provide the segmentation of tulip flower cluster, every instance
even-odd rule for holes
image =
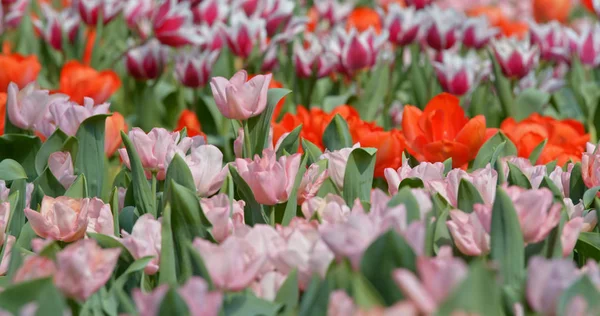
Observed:
[[[122,315],[430,315],[487,314],[593,315],[600,314],[600,227],[598,221],[600,202],[600,0],[461,1],[457,0],[352,1],[232,0],[0,0],[0,315],[84,315],[91,314]]]

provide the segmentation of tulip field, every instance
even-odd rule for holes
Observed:
[[[600,37],[600,0],[0,0],[0,315],[54,315],[331,316],[460,315],[600,315]]]

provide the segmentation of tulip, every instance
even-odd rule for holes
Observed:
[[[328,169],[329,177],[340,190],[343,188],[346,168],[347,162],[351,153],[355,148],[359,148],[361,144],[357,143],[351,148],[345,148],[335,151],[331,152],[327,151],[319,158],[328,160]]]
[[[523,234],[524,241],[527,243],[536,243],[545,239],[551,231],[560,221],[560,211],[562,207],[559,203],[554,203],[552,192],[545,188],[534,190],[527,190],[513,186],[506,189],[506,192],[513,202],[521,227]]]
[[[63,67],[60,75],[59,92],[69,95],[73,101],[79,104],[84,103],[85,96],[93,99],[95,104],[99,104],[107,101],[121,86],[121,82],[117,74],[111,70],[98,71],[88,66],[82,64],[77,61],[69,61]]]
[[[541,314],[549,315],[553,315],[557,309],[559,300],[562,294],[578,277],[576,267],[571,259],[547,259],[540,257],[535,257],[529,260],[527,271],[527,280],[526,295],[527,301],[533,310]]]
[[[219,245],[214,244],[206,240],[198,238],[194,240],[193,245],[202,257],[213,282],[218,289],[233,291],[239,291],[245,288],[252,283],[263,266],[267,257],[263,255],[258,255],[250,243],[245,239],[232,236]]]
[[[259,17],[249,17],[242,13],[238,12],[230,18],[230,26],[226,28],[224,34],[228,45],[233,54],[244,59],[248,58],[256,46],[260,49],[258,50],[263,51],[266,45],[266,27],[265,20]]]
[[[317,78],[322,78],[328,76],[335,70],[338,65],[337,57],[331,52],[326,50],[314,37],[309,37],[310,46],[307,50],[298,42],[294,42],[294,55],[293,59],[295,67],[296,73],[300,78],[310,78],[314,76]]]
[[[433,0],[405,0],[406,5],[409,6],[415,7],[417,9],[422,9],[432,4],[433,2]]]
[[[583,223],[580,231],[586,232],[590,232],[594,229],[598,222],[598,219],[596,210],[591,210],[585,213],[585,209],[582,201],[575,205],[574,205],[572,200],[569,198],[565,198],[563,201],[568,215],[571,220],[578,218],[583,218]]]
[[[490,26],[489,20],[485,17],[479,16],[481,17],[468,18],[465,22],[463,26],[463,33],[462,44],[466,47],[477,49],[482,49],[499,33],[498,29]]]
[[[55,152],[50,155],[48,161],[48,167],[56,179],[62,184],[65,189],[68,189],[75,180],[78,177],[74,175],[74,171],[73,164],[71,156],[69,152]]]
[[[564,258],[572,254],[574,248],[578,239],[579,235],[582,230],[584,226],[584,218],[580,217],[577,217],[565,223],[560,238],[562,249],[562,254]]]
[[[34,232],[39,236],[45,238],[49,238],[66,242],[72,242],[80,239],[84,237],[88,224],[88,213],[90,209],[88,199],[75,199],[63,196],[55,198],[48,196],[44,196],[41,205],[40,213],[27,207],[24,211]]]
[[[505,76],[514,79],[520,79],[524,77],[537,65],[539,57],[539,52],[537,47],[531,46],[529,42],[521,40],[521,41],[513,37],[499,40],[492,43],[495,56]]]
[[[119,0],[77,0],[78,8],[82,21],[91,26],[96,26],[100,17],[102,18],[102,22],[105,26],[107,24],[119,14],[123,6],[123,1]]]
[[[192,174],[198,195],[202,197],[207,197],[216,193],[222,185],[228,171],[228,167],[221,167],[223,164],[223,155],[217,147],[212,145],[201,145],[191,149],[190,154],[184,158]],[[170,164],[170,159],[167,160]]]
[[[554,171],[551,172],[548,176],[558,188],[564,197],[570,197],[570,182],[572,169],[574,168],[574,164],[569,164],[567,170],[565,171],[561,168],[557,166]]]
[[[255,257],[261,257],[270,258],[262,266],[259,272],[258,277],[259,277],[275,269],[275,263],[273,259],[280,246],[284,244],[284,240],[281,234],[273,226],[264,224],[257,224],[251,227],[242,226],[237,227],[235,231],[235,237],[253,241],[251,245]]]
[[[217,242],[223,242],[227,237],[231,235],[235,228],[241,225],[244,226],[244,212],[245,202],[241,200],[239,201],[230,201],[228,194],[221,193],[210,198],[203,198],[200,200],[200,204],[206,217],[212,226],[211,234]]]
[[[222,22],[225,21],[230,9],[226,2],[224,2],[217,0],[206,0],[199,3],[192,7],[192,11],[194,19],[194,23],[199,24],[205,24],[211,26],[218,22]]]
[[[177,126],[175,131],[182,131],[185,127],[189,137],[201,136],[206,139],[206,135],[202,132],[202,128],[199,120],[194,112],[185,108],[181,113],[178,120]]]
[[[548,61],[565,62],[570,62],[570,42],[567,33],[561,24],[556,21],[545,24],[541,24],[531,23],[530,25],[531,43],[539,48],[541,58]]]
[[[63,41],[63,33],[68,38],[70,43],[74,43],[79,32],[80,16],[70,9],[65,9],[60,12],[56,12],[51,6],[46,3],[41,3],[41,9],[44,16],[44,22],[37,19],[33,21],[34,26],[44,39],[48,43],[56,50],[62,50]]]
[[[437,180],[444,180],[444,164],[440,162],[434,163],[423,162],[413,168],[406,163],[396,170],[389,168],[385,169],[385,177],[388,184],[388,192],[393,196],[398,192],[398,188],[402,180],[409,178],[416,178],[421,179],[426,187],[428,187],[430,181]]]
[[[7,202],[2,202],[4,203],[0,203],[0,246],[2,246],[3,245],[5,241],[7,236],[5,232],[6,232],[10,215],[10,204]]]
[[[190,44],[199,44],[201,39],[197,33],[197,28],[193,23],[193,15],[191,10],[189,1],[164,0],[157,9],[153,21],[154,23],[153,28],[156,38],[164,45],[175,47],[181,47]]]
[[[571,30],[567,31],[571,41],[572,49],[579,58],[582,63],[590,68],[594,68],[600,65],[600,22],[593,25],[586,25],[578,34]]]
[[[450,212],[450,216],[451,220],[446,223],[456,246],[463,254],[471,256],[478,256],[489,253],[490,249],[490,237],[489,232],[491,224],[491,209],[484,207],[477,203],[474,208],[474,212],[469,214],[458,210],[454,210]]]
[[[193,146],[194,139],[187,137],[180,140],[180,132],[170,132],[163,128],[153,128],[147,135],[142,129],[135,127],[129,133],[129,137],[134,146],[136,151],[140,157],[143,166],[146,171],[147,178],[152,178],[152,174],[155,173],[158,180],[164,180],[169,161],[167,157],[172,157],[175,151],[185,153]],[[130,162],[129,157],[125,148],[118,149],[122,161],[130,168]]]
[[[13,125],[23,129],[32,130],[38,126],[48,111],[50,104],[58,101],[63,97],[56,95],[50,96],[48,90],[39,90],[33,83],[20,90],[16,84],[11,82],[8,87],[8,92],[6,104],[8,117]]]
[[[425,28],[425,40],[429,46],[437,51],[447,50],[453,47],[459,39],[461,35],[460,30],[462,19],[462,15],[451,9],[443,10],[436,6],[431,6],[427,11],[428,24]]]
[[[286,275],[279,272],[274,271],[270,271],[263,275],[259,280],[254,282],[250,287],[252,291],[258,297],[264,300],[269,301],[274,301],[279,290],[282,285],[286,279]]]
[[[317,215],[323,225],[328,224],[344,222],[350,214],[350,209],[346,204],[342,197],[332,194],[327,194],[324,198],[318,197],[314,197],[305,201],[301,207],[302,212],[305,218],[310,219]]]
[[[466,265],[461,259],[452,257],[452,249],[446,246],[440,249],[437,257],[430,258],[422,257],[417,257],[417,271],[421,281],[410,271],[405,269],[398,269],[393,272],[393,279],[410,301],[414,303],[420,311],[426,314],[433,313],[436,309],[466,277],[468,270]]]
[[[43,256],[37,255],[33,255],[26,258],[23,263],[16,272],[13,279],[13,283],[19,283],[37,279],[46,278],[51,276],[56,273],[56,266],[53,260],[49,258]]]
[[[336,290],[331,293],[329,297],[329,302],[327,312],[327,316],[332,316],[357,315],[357,307],[352,300],[344,290]]]
[[[93,293],[97,291],[110,279],[122,249],[115,248],[103,249],[92,239],[85,239],[77,242],[68,246],[56,255],[56,261],[57,271],[54,277],[55,285],[67,296],[83,301],[90,297]]]
[[[328,171],[326,170],[321,171],[319,165],[313,164],[309,166],[302,178],[301,182],[297,190],[298,204],[301,205],[304,201],[312,198],[316,196],[321,186],[328,177]]]
[[[246,70],[240,70],[229,80],[222,77],[213,77],[210,84],[213,95],[217,106],[222,114],[229,119],[245,120],[251,117],[258,116],[265,110],[267,103],[267,95],[268,89],[272,76],[271,74],[263,75],[258,75],[249,80]]]
[[[14,29],[18,28],[21,22],[23,17],[29,8],[30,0],[16,0],[12,3],[9,3],[6,9],[6,12],[4,16],[4,25],[8,28]]]
[[[202,38],[202,40],[199,46],[202,50],[215,51],[220,51],[224,47],[225,43],[225,38],[224,31],[225,27],[223,23],[218,22],[210,27],[204,24],[200,26],[198,31]]]
[[[166,47],[162,46],[157,40],[153,39],[141,46],[135,47],[129,50],[125,55],[125,64],[129,74],[135,78],[140,80],[155,79],[161,75],[166,65],[168,54]]]
[[[402,126],[407,145],[416,152],[418,157],[423,157],[424,161],[435,162],[443,162],[452,157],[453,167],[457,168],[462,166],[474,159],[485,140],[486,131],[485,124],[485,117],[478,115],[471,119],[467,118],[459,104],[459,99],[447,93],[443,93],[433,98],[427,105],[423,111],[413,106],[404,106]],[[435,126],[436,128],[426,128]]]
[[[122,131],[126,133],[128,130],[128,128],[124,118],[119,112],[113,112],[111,116],[106,118],[105,127],[105,145],[104,150],[107,157],[112,157],[120,146],[122,141],[120,133]]]
[[[274,150],[264,149],[262,158],[256,155],[254,160],[237,158],[235,161],[235,165],[240,175],[253,191],[256,201],[262,204],[269,205],[273,205],[287,201],[294,187],[295,179],[299,168],[301,157],[300,153],[289,156],[282,156],[277,160]]]
[[[219,55],[219,51],[207,51],[200,53],[197,51],[193,50],[191,51],[182,52],[175,56],[175,76],[177,80],[187,87],[195,88],[204,87],[208,82],[213,67]]]
[[[87,232],[96,233],[102,234],[110,236],[114,236],[114,223],[113,214],[111,210],[111,206],[109,204],[105,204],[102,200],[94,197],[90,199],[83,199],[84,207],[88,207],[88,217]]]
[[[532,166],[528,159],[524,158],[520,158],[514,157],[510,158],[506,157],[508,158],[503,159],[504,178],[507,182],[510,171],[508,163],[509,162],[520,170],[526,177],[529,181],[533,189],[538,189],[547,173],[547,168],[543,165]]]
[[[445,91],[455,95],[461,96],[471,91],[481,79],[489,74],[489,67],[485,67],[484,64],[475,53],[471,51],[464,57],[459,56],[461,55],[446,52],[442,53],[442,57],[441,61],[434,61],[433,65],[436,71],[437,77],[441,86]]]
[[[340,58],[340,65],[342,69],[346,74],[351,75],[360,69],[375,66],[379,52],[387,40],[387,31],[378,36],[372,28],[359,34],[354,28],[348,32],[339,28],[336,33],[337,38],[331,43],[331,50]]]
[[[495,198],[496,188],[498,181],[498,173],[488,164],[485,168],[476,170],[470,174],[466,173],[464,170],[456,169],[451,170],[443,181],[435,180],[430,182],[429,186],[433,191],[438,193],[444,197],[450,204],[456,207],[458,203],[458,193],[461,180],[464,179],[472,183],[478,191],[482,198],[485,205],[490,206],[493,204]]]
[[[3,251],[2,257],[0,260],[0,276],[6,275],[7,272],[9,267],[10,259],[12,254],[12,250],[16,241],[16,237],[10,235],[9,234],[5,241],[2,249]]]
[[[0,53],[0,68],[2,72],[0,76],[0,92],[6,92],[11,82],[15,83],[18,88],[22,89],[30,83],[35,81],[41,69],[40,63],[35,55],[28,56],[24,56],[17,54],[5,55]]]
[[[550,2],[546,0],[532,0],[532,6],[533,16],[538,23],[551,21],[555,20],[562,23],[566,22],[568,18],[571,11],[572,1],[568,0],[554,0]]]
[[[161,238],[161,224],[160,220],[155,220],[152,214],[145,214],[138,218],[133,227],[131,234],[127,233],[124,229],[121,233],[123,237],[121,240],[123,244],[129,251],[136,260],[147,256],[152,256],[153,258],[144,269],[145,273],[149,275],[155,274],[159,269],[162,236]]]
[[[152,316],[159,315],[160,309],[165,295],[169,290],[169,286],[165,283],[154,288],[151,292],[145,293],[139,288],[133,289],[132,294],[133,301],[134,301],[140,316]]]
[[[144,21],[148,21],[150,20],[155,9],[155,4],[153,0],[126,0],[123,9],[123,14],[126,22],[129,27],[133,29],[138,29],[140,25]]]
[[[95,106],[94,101],[90,98],[85,97],[83,106],[74,102],[66,101],[65,96],[60,96],[60,101],[54,102],[49,106],[50,114],[54,121],[56,127],[60,128],[66,134],[70,136],[75,136],[79,128],[80,124],[88,118],[100,114],[108,114],[109,103],[100,104]],[[59,96],[60,95],[56,95],[58,100]],[[44,135],[47,137],[51,135]]]
[[[295,2],[291,0],[273,0],[269,1],[266,1],[261,15],[262,18],[265,19],[266,25],[265,25],[268,36],[273,36],[282,28],[287,24],[292,16],[295,6]]]
[[[414,7],[402,8],[396,3],[393,3],[389,8],[384,21],[384,27],[389,33],[389,41],[400,46],[405,46],[411,44],[416,40],[425,16],[422,12],[416,11]]]
[[[321,1],[315,1],[314,5],[319,16],[319,18],[323,19],[329,22],[330,25],[335,25],[339,22],[345,19],[352,11],[354,7],[354,3],[349,1],[329,0],[325,0]]]
[[[248,16],[254,15],[259,7],[259,1],[261,0],[235,0],[231,1],[234,8],[243,10],[243,12]]]

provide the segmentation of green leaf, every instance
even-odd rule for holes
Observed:
[[[320,158],[323,153],[318,146],[317,146],[311,142],[305,139],[302,139],[302,147],[304,152],[308,157],[308,159],[307,164],[310,165],[320,160]]]
[[[568,315],[568,309],[569,305],[575,297],[583,298],[587,304],[587,311],[598,311],[600,300],[600,293],[597,288],[587,275],[582,275],[577,281],[572,283],[570,287],[563,292],[559,299],[558,306],[558,311],[557,315]]]
[[[459,209],[467,213],[473,212],[473,205],[478,204],[484,203],[483,199],[481,195],[475,186],[469,181],[463,178],[460,181],[458,192],[458,209]]]
[[[159,284],[168,284],[173,286],[177,284],[176,262],[171,217],[171,208],[168,204],[164,210],[162,219],[161,234],[161,245],[159,277]]]
[[[48,163],[49,156],[53,153],[58,151],[62,151],[64,142],[67,140],[68,136],[58,128],[57,128],[53,134],[43,143],[35,158],[35,168],[38,175],[41,175],[44,171]]]
[[[583,196],[583,204],[586,210],[587,209],[591,207],[594,200],[600,190],[600,186],[596,186],[594,187],[593,187],[588,190],[586,190]]]
[[[172,182],[176,183],[196,193],[196,188],[194,180],[191,172],[188,165],[185,161],[180,155],[176,154],[173,158],[167,169],[165,180],[165,184],[164,191],[166,193],[170,192],[170,186]],[[168,199],[163,199],[163,208],[166,203]]]
[[[112,236],[88,232],[87,235],[91,238],[95,240],[102,248],[116,248],[121,249],[120,258],[122,260],[126,263],[129,264],[133,263],[135,260],[127,248],[117,239]]]
[[[498,97],[503,108],[505,117],[517,117],[517,111],[515,107],[515,101],[513,96],[513,92],[511,87],[511,83],[509,79],[505,77],[498,62],[493,53],[490,52],[489,55],[493,65],[494,83]]]
[[[449,210],[444,210],[436,221],[435,224],[435,230],[433,238],[434,244],[434,252],[438,253],[440,248],[445,245],[452,246],[453,244],[451,236],[446,223],[448,219],[449,214]]]
[[[76,136],[79,142],[79,146],[76,160],[74,165],[76,173],[85,174],[87,182],[87,190],[91,197],[101,197],[105,174],[105,155],[104,151],[105,143],[105,124],[106,118],[111,115],[95,115],[83,121],[79,127]]]
[[[583,180],[582,175],[581,163],[577,162],[574,166],[571,172],[570,183],[570,191],[569,189],[570,198],[574,201],[578,201],[582,199],[587,188]]]
[[[472,170],[480,169],[485,168],[489,162],[494,167],[498,158],[509,156],[517,156],[517,151],[516,147],[505,134],[500,131],[492,137],[482,145],[473,163]]]
[[[143,166],[134,146],[130,139],[125,133],[121,132],[121,136],[129,157],[131,169],[133,193],[137,209],[142,214],[150,213],[157,217],[155,205],[156,202],[153,198],[151,187],[147,180]]]
[[[418,56],[411,64],[410,75],[411,88],[414,93],[414,98],[417,104],[420,108],[424,108],[428,101],[427,82],[423,73],[425,68],[421,66],[419,62],[419,57],[422,56],[420,48],[418,45],[414,45],[411,49],[411,56]]]
[[[424,184],[422,180],[418,178],[404,178],[400,183],[398,187],[398,189],[401,189],[405,187],[410,188],[424,188]]]
[[[283,152],[285,151],[291,154],[297,153],[299,146],[300,139],[299,137],[302,130],[302,124],[301,124],[295,128],[282,140],[277,149],[276,156],[279,157],[283,156]]]
[[[283,312],[289,315],[292,315],[294,310],[297,308],[300,295],[299,291],[298,278],[298,274],[296,269],[293,269],[288,275],[286,279],[279,289],[277,293],[275,298],[275,302],[280,303],[284,306]]]
[[[26,206],[26,196],[27,198],[26,188],[27,184],[25,179],[19,179],[13,181],[10,191],[10,196],[18,192],[18,201],[14,210],[10,215],[10,223],[7,232],[14,236],[20,236],[22,228],[25,223],[25,215],[24,210]],[[31,246],[28,243],[27,247]]]
[[[376,157],[375,155],[377,150],[374,148],[356,148],[350,153],[346,167],[344,179],[343,196],[348,205],[352,205],[357,198],[363,201],[368,201],[370,198],[370,194],[372,186],[375,165]]]
[[[508,182],[510,186],[511,185],[518,186],[527,189],[532,189],[531,184],[529,180],[518,167],[513,164],[509,162],[507,163],[509,170]]]
[[[20,163],[27,174],[28,181],[30,182],[34,180],[37,175],[35,165],[35,158],[37,153],[41,146],[41,142],[39,138],[34,136],[9,134],[6,134],[0,137],[0,161],[7,159],[12,159]]]
[[[522,280],[525,261],[524,254],[524,242],[518,217],[513,204],[510,198],[504,190],[498,187],[492,213],[491,234],[490,232],[491,244],[491,258],[499,264],[501,273],[505,284],[510,285],[517,286]]]
[[[268,138],[271,125],[271,120],[277,103],[288,94],[291,93],[291,90],[285,89],[268,89],[267,104],[265,111],[259,115],[248,119],[248,126],[251,142],[253,146],[253,151],[251,154],[251,158],[256,154],[261,154],[264,149],[269,147]]]
[[[389,64],[385,63],[380,63],[379,65],[373,68],[370,73],[369,79],[366,83],[364,92],[358,102],[358,109],[361,117],[366,121],[371,121],[375,120],[378,112],[381,108],[391,84],[390,79],[390,74],[391,68]]]
[[[226,295],[223,304],[223,310],[225,315],[230,316],[263,315],[264,316],[276,316],[282,305],[280,304],[260,299],[250,292],[244,293],[237,293]]]
[[[377,291],[373,286],[363,275],[358,273],[354,273],[351,280],[352,288],[352,295],[357,305],[358,306],[366,310],[368,310],[383,304],[383,300]]]
[[[301,299],[299,316],[323,316],[327,315],[327,311],[330,293],[332,290],[329,280],[322,280],[316,273],[312,278]]]
[[[528,117],[534,113],[541,113],[543,106],[547,104],[550,100],[550,94],[533,88],[528,88],[521,92],[517,97],[515,101],[516,103],[515,109],[516,111],[514,119],[518,122]]]
[[[265,224],[269,222],[269,220],[264,211],[261,205],[255,200],[254,195],[252,191],[248,185],[231,164],[229,167],[231,176],[236,186],[236,188],[241,197],[246,203],[244,210],[244,214],[245,220],[248,225],[252,226],[256,224]]]
[[[10,159],[5,159],[0,162],[0,180],[10,181],[18,179],[27,179],[27,174],[21,165],[17,161]]]
[[[297,200],[298,188],[307,169],[306,162],[308,158],[305,154],[299,168],[294,184],[294,186],[286,204],[283,216],[281,223],[283,226],[287,226],[296,215],[297,207]]]
[[[546,139],[545,139],[538,145],[537,145],[530,155],[529,160],[533,166],[534,165],[538,163],[537,162],[546,145],[548,140]]]
[[[43,191],[43,195],[46,195],[52,197],[64,196],[66,191],[62,184],[58,181],[49,168],[46,168],[34,182],[35,186]],[[34,203],[32,198],[32,205],[36,205],[38,203]]]
[[[554,198],[558,200],[562,200],[563,199],[563,195],[560,190],[552,180],[551,180],[546,174],[540,184],[540,188],[547,188],[551,191],[552,191]]]
[[[337,113],[326,128],[323,134],[322,139],[326,149],[333,151],[339,150],[343,148],[347,148],[352,147],[353,144],[352,137],[349,130],[348,124],[342,116]]]
[[[414,272],[416,269],[416,255],[408,243],[399,234],[392,230],[390,230],[376,239],[365,251],[360,264],[360,270],[381,296],[387,307],[404,298],[402,293],[392,278],[392,272],[398,268],[404,268]]]
[[[118,188],[114,187],[112,193],[111,191],[110,202],[111,212],[113,217],[114,231],[115,236],[120,236],[120,229],[119,214],[119,203]]]
[[[576,244],[575,249],[578,253],[578,254],[582,255],[587,258],[597,260],[595,261],[600,261],[600,234],[593,232],[581,232],[579,236]]]
[[[214,289],[214,285],[210,276],[210,274],[207,269],[203,259],[192,243],[188,241],[187,243],[187,247],[190,255],[190,259],[192,267],[192,275],[202,277],[208,284],[210,289]]]
[[[65,193],[65,196],[78,199],[88,197],[88,194],[85,175],[81,174],[76,179]]]
[[[162,316],[171,315],[189,315],[189,310],[187,304],[174,288],[170,288],[165,295],[160,304],[160,307],[158,315]]]
[[[419,204],[417,200],[413,195],[410,187],[402,187],[396,195],[394,195],[388,203],[388,207],[395,207],[401,204],[404,204],[406,209],[406,220],[408,224],[416,220],[420,220],[420,208]]]
[[[53,283],[52,278],[42,278],[16,284],[4,289],[0,294],[0,305],[3,309],[16,315],[18,315],[21,308],[25,305],[43,298],[43,295],[48,295],[50,290],[56,290]]]

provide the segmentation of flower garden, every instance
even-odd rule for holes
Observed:
[[[329,315],[600,315],[600,146],[600,0],[13,0],[0,1],[0,315]]]

